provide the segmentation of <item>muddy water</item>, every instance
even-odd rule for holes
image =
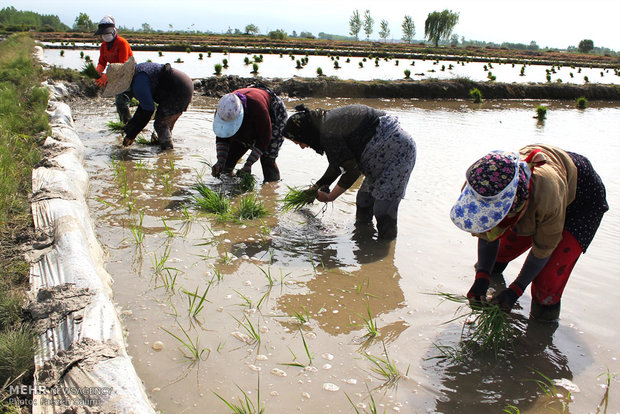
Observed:
[[[409,70],[411,79],[441,79],[468,78],[474,81],[487,81],[490,73],[495,76],[497,82],[514,83],[534,82],[539,83],[547,83],[546,70],[551,71],[551,81],[584,85],[586,76],[590,83],[619,84],[620,78],[610,69],[579,67],[554,67],[542,65],[528,65],[521,76],[521,65],[477,62],[459,63],[454,61],[410,59],[379,60],[378,64],[372,59],[353,57],[349,58],[342,56],[338,59],[325,56],[308,55],[308,64],[298,69],[296,62],[306,55],[300,53],[292,59],[289,55],[263,54],[263,62],[259,63],[259,76],[286,78],[296,76],[313,78],[317,76],[317,68],[321,68],[324,75],[344,79],[363,80],[367,81],[376,79],[387,80],[404,79],[404,70]],[[253,66],[244,62],[247,57],[253,63],[254,54],[231,53],[225,55],[221,53],[212,53],[210,57],[204,52],[201,60],[198,53],[176,52],[164,52],[161,57],[157,51],[135,51],[137,62],[151,61],[161,63],[169,63],[174,67],[183,71],[193,78],[201,78],[213,76],[215,64],[222,64],[223,59],[228,60],[228,68],[222,69],[222,74],[252,77]],[[84,65],[84,59],[80,57],[81,51],[96,61],[100,51],[91,49],[79,50],[65,50],[62,57],[58,49],[45,49],[44,56],[48,64],[80,70]],[[335,68],[336,61],[339,68]]]
[[[215,100],[195,97],[189,111],[180,118],[174,131],[175,150],[161,153],[155,148],[137,144],[127,150],[119,146],[119,137],[106,131],[105,123],[116,118],[110,99],[73,103],[77,128],[87,148],[85,162],[91,177],[90,207],[99,238],[109,254],[107,268],[115,280],[115,299],[123,313],[130,354],[152,400],[165,413],[227,412],[227,407],[215,394],[239,406],[243,390],[256,407],[258,398],[267,413],[353,413],[349,397],[361,412],[370,408],[369,390],[380,412],[425,412],[468,413],[501,411],[510,403],[524,412],[548,412],[562,407],[545,396],[533,380],[542,378],[537,371],[554,380],[569,380],[557,392],[573,392],[569,412],[594,412],[605,394],[603,372],[620,373],[620,311],[620,251],[620,176],[618,172],[620,107],[592,102],[584,112],[563,103],[548,102],[548,118],[543,125],[533,118],[537,102],[487,102],[480,106],[461,101],[343,100],[303,101],[311,106],[333,107],[360,101],[397,115],[418,144],[418,158],[399,217],[398,241],[381,245],[370,236],[353,233],[355,191],[348,191],[324,211],[317,205],[297,213],[278,211],[288,186],[302,186],[321,176],[327,160],[285,141],[278,163],[284,180],[260,186],[256,190],[272,215],[261,220],[222,224],[191,206],[192,186],[200,176],[212,188],[228,188],[226,183],[210,177],[204,163],[215,159],[214,138],[211,128]],[[580,259],[565,291],[560,325],[541,325],[527,320],[531,296],[526,292],[514,314],[520,337],[504,356],[480,355],[460,361],[439,360],[436,345],[457,346],[461,322],[444,323],[452,319],[458,305],[440,301],[432,292],[466,293],[472,281],[476,241],[452,225],[448,212],[459,191],[467,165],[491,149],[516,149],[531,142],[545,142],[587,155],[605,182],[611,208],[587,254]],[[381,387],[384,381],[364,354],[385,359],[385,354],[403,376],[393,387]],[[208,287],[204,308],[192,318],[187,291],[202,296]],[[619,412],[618,379],[612,380],[608,412]],[[378,328],[378,339],[364,340],[369,312]],[[196,346],[200,361],[191,362],[187,348],[170,334]],[[518,260],[505,271],[511,282],[523,260]],[[261,342],[250,343],[244,326],[257,332]],[[130,228],[143,229],[145,239],[138,244]],[[163,343],[162,351],[152,349],[157,340]],[[286,101],[289,110],[298,102]],[[253,172],[262,179],[258,165]]]

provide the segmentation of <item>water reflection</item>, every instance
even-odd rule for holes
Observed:
[[[554,342],[559,323],[542,322],[516,315],[513,322],[518,331],[518,338],[510,349],[496,357],[492,352],[465,355],[462,360],[438,359],[436,349],[429,352],[430,357],[424,361],[424,370],[434,374],[439,373],[441,386],[439,390],[440,396],[437,400],[435,413],[475,413],[483,411],[500,412],[510,406],[517,407],[522,413],[534,408],[536,412],[570,412],[563,405],[570,403],[568,390],[554,384],[554,380],[565,379],[571,381],[574,375],[569,365],[569,359]],[[442,344],[457,343],[460,337],[460,327],[451,327],[438,336],[437,342]]]
[[[336,249],[325,246],[319,253],[324,266],[316,268],[312,278],[304,284],[305,291],[301,293],[287,293],[278,298],[277,307],[283,314],[290,315],[307,311],[317,321],[320,328],[331,335],[346,334],[359,330],[363,331],[364,319],[378,318],[404,306],[404,295],[399,285],[401,277],[394,263],[394,254],[395,242],[387,242],[370,237],[375,231],[371,228],[356,228],[351,239],[353,256],[360,267],[356,270],[349,272],[339,269]],[[397,338],[409,325],[400,321],[389,323],[380,323],[380,338],[387,341]],[[359,339],[367,333],[362,331]]]

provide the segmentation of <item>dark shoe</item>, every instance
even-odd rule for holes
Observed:
[[[378,239],[388,240],[392,240],[396,239],[397,233],[397,220],[389,216],[381,216],[377,218],[377,223]]]
[[[558,320],[559,318],[561,306],[561,302],[551,305],[542,305],[532,300],[530,313],[530,317],[542,321],[547,321],[552,322]]]
[[[173,145],[171,141],[166,141],[168,142],[161,142],[159,143],[161,150],[164,150],[173,149]]]

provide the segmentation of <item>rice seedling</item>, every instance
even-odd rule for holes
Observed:
[[[173,229],[170,228],[167,223],[165,219],[165,218],[162,217],[161,219],[165,229],[164,232],[166,233],[167,237],[171,238],[175,236],[174,235]]]
[[[142,245],[145,235],[143,227],[144,212],[140,210],[139,217],[139,221],[137,224],[133,223],[130,224],[130,229],[137,245]]]
[[[247,333],[250,339],[249,346],[256,343],[260,345],[261,341],[260,331],[255,328],[255,327],[246,315],[244,313],[243,317],[244,321],[239,320],[234,316],[232,316],[244,329]]]
[[[199,342],[199,335],[194,339],[191,338],[186,330],[177,322],[178,327],[180,328],[183,335],[183,339],[170,331],[162,327],[160,328],[166,332],[178,341],[182,346],[180,348],[185,358],[190,360],[195,363],[203,359],[204,353],[208,351],[207,358],[211,351],[207,348],[201,348]]]
[[[252,65],[252,69],[251,73],[256,75],[257,74],[259,73],[259,67],[258,63],[254,62]]]
[[[232,216],[242,220],[247,219],[249,220],[266,216],[268,212],[264,206],[263,202],[260,200],[256,194],[251,194],[242,196],[238,203],[232,212]]]
[[[379,336],[379,333],[376,322],[373,318],[371,312],[369,303],[367,302],[366,307],[368,318],[362,317],[367,332],[362,338],[363,341],[367,341]]]
[[[240,192],[244,193],[253,191],[256,185],[256,177],[252,174],[248,172],[242,172],[239,176],[240,180],[237,186]]]
[[[384,352],[384,357],[374,356],[366,352],[362,353],[371,364],[371,372],[379,379],[384,381],[381,387],[390,387],[395,385],[402,376],[392,360],[390,360],[384,343],[382,341]]]
[[[162,286],[168,291],[174,293],[176,289],[176,280],[179,272],[175,269],[170,268],[166,268],[160,273],[158,275],[162,282]]]
[[[536,108],[536,117],[539,121],[543,121],[546,117],[547,113],[547,107],[543,105],[538,105]]]
[[[199,182],[192,187],[197,190],[200,196],[195,196],[194,200],[198,208],[209,213],[224,215],[228,213],[230,209],[230,200],[225,195],[220,192],[216,192],[210,189],[206,184]]]
[[[143,134],[139,134],[136,139],[136,144],[138,144],[148,146],[155,146],[159,145],[158,141],[152,139],[146,138]]]
[[[88,61],[90,62],[84,64],[80,72],[83,75],[89,78],[94,79],[98,79],[102,76],[101,75],[96,69],[92,61]]]
[[[295,319],[300,323],[298,324],[304,324],[308,322],[309,322],[310,318],[309,312],[305,306],[302,307],[303,312],[294,311],[292,316],[291,317]]]
[[[321,67],[317,67],[316,72],[318,77],[324,76],[323,75],[323,71]]]
[[[367,384],[366,383],[366,388],[367,388],[370,400],[369,406],[368,409],[369,409],[368,413],[371,414],[377,414],[378,412],[377,406],[373,396]],[[358,410],[358,408],[353,402],[347,393],[345,393],[345,395],[353,407],[356,413],[356,414],[360,414],[364,413],[365,414],[366,412],[365,410],[362,412]],[[385,413],[386,409],[385,407],[383,413]]]
[[[581,109],[585,109],[587,106],[587,101],[586,97],[578,97],[576,101],[577,108]]]
[[[553,380],[534,368],[533,371],[541,377],[541,379],[525,379],[525,381],[533,381],[538,385],[539,389],[549,399],[544,405],[560,413],[569,413],[569,404],[572,400],[572,394],[568,390],[565,396],[557,387]],[[559,410],[553,408],[555,406],[559,406]]]
[[[311,187],[302,190],[301,188],[286,186],[288,187],[288,191],[283,200],[283,205],[282,209],[284,213],[291,210],[297,211],[303,208],[308,205],[313,203],[317,196],[318,192],[319,191]]]
[[[214,392],[213,393],[231,409],[233,414],[262,414],[265,408],[260,406],[260,387],[257,393],[257,398],[256,407],[250,399],[246,392],[241,389],[237,384],[236,386],[241,392],[243,397],[238,397],[239,405],[237,403],[231,402],[227,400],[218,394]]]
[[[519,408],[513,405],[509,404],[504,407],[503,412],[509,414],[519,414],[521,413]]]
[[[596,414],[603,413],[607,413],[609,401],[609,393],[611,382],[616,376],[615,374],[611,374],[608,368],[607,372],[601,374],[597,377],[606,376],[606,384],[604,385],[605,391],[601,400],[597,406]]]
[[[474,103],[481,103],[482,101],[482,95],[479,89],[475,88],[474,88],[469,91],[469,95],[473,100]]]
[[[260,266],[256,265],[257,268],[263,273],[267,280],[269,286],[273,286],[274,284],[274,279],[272,275],[271,274],[271,270],[269,266],[268,266],[266,271],[262,268]]]
[[[479,305],[470,305],[468,299],[464,296],[441,292],[436,295],[441,297],[444,301],[448,301],[460,304],[455,313],[455,317],[445,323],[449,323],[460,319],[464,320],[459,347],[436,346],[443,356],[452,359],[459,359],[466,353],[473,353],[483,351],[492,351],[496,358],[513,340],[516,335],[516,330],[511,323],[509,314],[498,305],[490,303],[486,303]]]
[[[309,361],[307,365],[305,365],[299,362],[283,363],[280,365],[293,366],[303,368],[307,366],[311,366],[313,360],[312,355],[310,352],[302,330],[300,326],[299,331],[299,332],[301,336],[303,345],[304,346],[304,350]],[[294,361],[298,360],[294,352],[288,347],[289,351],[293,356],[293,361]]]
[[[172,182],[171,177],[170,179],[171,173],[167,172],[161,172],[160,175],[166,194],[171,194],[173,189]]]
[[[211,283],[208,283],[202,295],[198,294],[198,286],[193,293],[184,289],[183,288],[183,293],[187,296],[188,302],[188,311],[190,315],[195,319],[203,309],[206,301],[207,303],[206,297],[211,287]]]
[[[233,289],[238,295],[242,300],[243,303],[240,305],[249,308],[247,309],[251,309],[253,308],[253,304],[252,299],[238,291]]]
[[[118,121],[108,121],[106,125],[109,131],[113,133],[122,133],[125,126],[126,125],[122,122]]]
[[[222,71],[222,65],[218,63],[214,65],[214,74],[217,75],[221,75]]]

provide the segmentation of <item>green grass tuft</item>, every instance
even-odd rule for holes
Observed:
[[[233,217],[244,220],[245,219],[250,219],[260,218],[268,215],[268,212],[261,201],[256,194],[247,194],[249,195],[242,196],[237,205],[232,212]]]
[[[205,184],[200,182],[194,185],[194,189],[198,190],[199,196],[194,196],[194,200],[198,208],[206,212],[221,215],[229,213],[231,205],[230,200],[222,193],[213,191]]]

